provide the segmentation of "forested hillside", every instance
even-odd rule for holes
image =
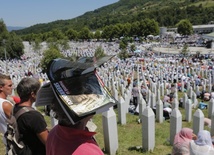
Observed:
[[[214,0],[120,0],[119,2],[106,6],[97,9],[93,11],[88,12],[78,17],[72,19],[66,20],[62,20],[54,21],[49,23],[39,24],[29,27],[25,29],[14,31],[17,35],[23,35],[32,33],[36,34],[51,31],[54,29],[58,29],[64,31],[66,31],[71,28],[78,31],[85,27],[89,28],[90,30],[94,30],[101,29],[106,26],[110,25],[114,25],[120,23],[131,23],[142,20],[146,18],[153,19],[158,22],[159,26],[174,27],[180,20],[184,19],[188,19],[193,25],[206,24],[213,20],[214,14]]]

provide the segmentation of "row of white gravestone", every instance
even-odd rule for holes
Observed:
[[[0,60],[0,69],[1,73],[13,75],[15,76],[14,81],[15,85],[19,82],[21,78],[25,77],[25,72],[29,70],[30,71],[35,75],[36,74],[37,74],[39,78],[47,80],[47,77],[40,74],[39,73],[38,69],[41,70],[39,66],[40,61],[42,57],[40,54],[42,54],[44,50],[48,49],[47,45],[44,41],[41,45],[41,49],[38,53],[38,51],[34,52],[32,45],[27,42],[23,42],[25,48],[24,49],[25,53],[21,56],[22,60],[16,60],[18,59],[3,61],[5,60]],[[62,53],[71,55],[75,54],[80,57],[81,56],[93,56],[94,52],[95,52],[96,48],[101,46],[108,54],[116,54],[119,49],[118,48],[118,44],[114,44],[113,46],[108,46],[108,43],[90,43],[70,42],[71,48],[67,51],[61,51]]]
[[[163,95],[165,88],[165,84],[161,83],[157,85],[161,88],[159,89],[152,85],[152,92],[150,89],[149,92],[148,98],[150,104],[146,103],[140,94],[139,99],[139,116],[143,122],[142,129],[143,136],[142,137],[142,145],[144,149],[149,150],[153,150],[155,146],[155,119],[160,123],[164,121],[163,116],[163,104],[160,98],[160,94]],[[131,97],[132,82],[127,89],[121,89],[126,87],[126,82],[123,84],[120,83],[118,78],[115,75],[117,74],[111,74],[111,80],[104,80],[105,84],[111,89],[115,98],[119,100],[118,111],[118,123],[125,125],[126,123],[126,114],[128,111],[129,102]],[[117,129],[116,116],[112,108],[109,111],[103,114],[103,125],[105,130],[104,132],[105,150],[111,154],[115,154],[118,147],[118,138]],[[181,129],[182,125],[182,119],[179,114],[178,105],[177,97],[175,97],[177,102],[173,104],[174,109],[171,116],[172,122],[177,123],[170,126],[170,135],[171,139],[174,139],[174,135]],[[195,129],[194,131],[197,132],[200,127],[199,125],[203,117],[198,117],[198,113],[196,113],[193,118],[194,124],[198,125],[194,125]],[[187,108],[186,120],[191,120],[191,111],[192,107],[191,106],[188,108],[189,103],[187,103]],[[156,104],[156,117],[153,111],[150,106]],[[103,74],[104,79],[108,79],[109,76]],[[139,77],[138,76],[138,82],[140,86],[143,81],[139,81]],[[156,99],[155,96],[157,95],[158,102],[155,104]],[[188,95],[191,96],[191,93]],[[159,93],[160,91],[161,89],[161,93]],[[199,119],[196,118],[200,118],[200,122]],[[133,81],[133,75],[132,78]]]
[[[160,95],[163,95],[165,90],[165,84],[161,82],[158,84],[154,83],[150,79],[150,85],[149,92],[147,97],[149,102],[146,102],[142,97],[140,93],[139,98],[139,116],[142,121],[142,145],[144,149],[149,150],[153,150],[155,146],[155,121],[161,123],[164,121],[163,116],[163,104],[160,99]],[[106,74],[107,70],[104,72],[101,71],[101,74],[104,78],[104,82],[112,91],[115,98],[119,101],[118,110],[118,123],[125,125],[126,123],[126,115],[128,111],[129,102],[131,98],[131,92],[133,81],[133,73],[132,76],[132,81],[130,85],[127,89],[121,89],[126,86],[126,82],[123,86],[120,81],[120,78],[117,78],[118,74],[113,72]],[[116,116],[112,108],[103,115],[104,139],[105,143],[105,147],[106,151],[110,154],[115,154],[118,147],[118,136]],[[175,134],[181,130],[182,126],[182,117],[178,108],[178,102],[175,94],[175,101],[173,104],[173,109],[170,120],[170,127],[169,131],[170,135],[170,142],[172,143]],[[203,125],[203,121],[204,115],[199,108],[193,116],[193,128],[195,133],[202,129]],[[185,108],[186,109],[185,118],[188,122],[192,120],[192,116],[191,112],[192,106],[190,106],[189,98],[188,100],[184,102]],[[137,76],[139,87],[145,80],[140,82],[139,77],[139,72]],[[156,104],[156,117],[154,114],[152,107]],[[188,88],[189,96],[195,96],[190,92],[192,87]],[[129,73],[133,71],[131,68],[128,72]],[[119,67],[122,71],[125,68]],[[146,77],[141,77],[144,79]],[[111,77],[111,79],[107,78]]]
[[[146,150],[153,150],[155,145],[154,142],[155,142],[154,137],[154,132],[148,132],[155,128],[154,125],[155,118],[154,114],[152,110],[148,105],[147,107],[145,102],[140,95],[141,100],[140,98],[139,109],[139,114],[142,120],[143,124],[144,124],[142,128],[143,136],[145,138],[142,138],[143,146]],[[174,135],[178,132],[179,132],[182,126],[182,117],[178,109],[178,102],[175,102],[173,108],[174,109],[171,116],[172,121],[169,122],[173,122],[176,124],[171,124],[170,129],[170,141],[171,145],[174,139]],[[188,94],[191,98],[192,95],[192,98],[185,101],[184,101],[186,109],[185,116],[186,114],[185,120],[187,121],[191,121],[192,119],[192,104],[191,99],[192,99],[194,104],[194,100],[198,100],[194,97],[196,97],[195,93],[191,91],[193,87],[188,87]],[[204,116],[200,109],[198,109],[193,116],[193,124],[194,134],[203,129],[204,124],[203,120]],[[121,97],[120,100],[119,113],[119,117],[118,115],[121,124],[126,124],[126,108],[125,103],[124,105],[125,100]],[[157,110],[156,119],[160,122],[161,122],[165,119],[163,119],[162,110],[162,102],[161,99],[158,103],[157,101],[157,107],[156,112]],[[154,97],[152,97],[152,105],[155,100]],[[146,140],[151,139],[151,142]],[[186,94],[183,96],[187,96]],[[159,88],[158,91],[156,92],[159,92]],[[155,92],[157,91],[152,90]],[[152,134],[147,134],[150,133]]]
[[[157,122],[161,123],[164,121],[163,114],[163,104],[161,100],[158,101],[156,105],[156,117],[151,107],[147,106],[145,101],[144,99],[140,97],[139,110],[139,116],[142,122],[142,144],[143,148],[149,151],[149,150],[153,150],[155,146],[155,118]],[[193,124],[192,127],[195,134],[199,133],[197,132],[204,129],[204,116],[203,112],[199,109],[197,109],[192,118],[192,104],[189,99],[185,107],[185,120],[189,122],[193,120]],[[170,144],[173,144],[175,134],[179,132],[181,130],[182,126],[182,116],[178,108],[178,104],[175,104],[170,119],[170,128],[169,130]],[[121,96],[118,116],[119,123],[124,124],[126,124],[126,113],[124,101]],[[214,103],[213,99],[211,99],[209,104],[209,108],[213,107]],[[214,126],[211,126],[211,134],[214,135]],[[211,117],[212,123],[214,120],[214,116]],[[213,111],[212,111],[208,109],[210,113],[214,114]]]
[[[182,116],[179,110],[180,109],[174,108],[176,109],[173,109],[170,120],[170,144],[172,145],[173,143],[175,134],[179,132],[181,130],[182,126]],[[203,110],[197,109],[193,115],[193,118],[190,120],[194,121],[192,123],[193,133],[195,133],[197,135],[198,132],[204,129],[204,117],[205,117],[202,111]],[[214,134],[214,113],[212,113],[211,120],[211,136],[213,136]],[[213,105],[213,100],[212,103]]]

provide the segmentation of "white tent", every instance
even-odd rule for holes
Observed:
[[[135,53],[139,53],[143,52],[139,49],[138,49],[133,52]]]

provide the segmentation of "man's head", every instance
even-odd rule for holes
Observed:
[[[23,78],[19,83],[17,87],[17,92],[21,100],[21,102],[23,102],[28,101],[31,97],[34,103],[35,99],[36,101],[36,97],[37,91],[38,91],[40,87],[40,83],[38,79],[32,78]]]
[[[2,74],[0,74],[0,95],[2,98],[6,98],[7,96],[12,94],[13,86],[12,80],[11,80],[10,76]]]

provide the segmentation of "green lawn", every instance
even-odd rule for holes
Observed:
[[[140,150],[136,149],[137,146],[142,146],[142,124],[138,124],[137,120],[138,116],[130,114],[127,114],[127,124],[125,125],[118,125],[118,131],[119,147],[117,153],[119,155],[130,155],[147,154],[162,155],[166,155],[171,153],[172,146],[170,146],[169,142],[170,132],[169,134],[170,128],[170,120],[167,120],[160,124],[161,123],[156,123],[155,126],[155,132],[156,130],[155,137],[155,149],[151,152],[143,152],[140,148]],[[97,125],[97,127],[98,125],[96,138],[99,144],[102,149],[104,148],[104,143],[102,129],[101,119],[102,115],[96,115],[93,120]],[[188,127],[192,128],[192,122],[187,122],[183,119],[185,119],[185,113],[184,109],[180,109],[182,116],[183,122],[182,126],[184,127]],[[203,110],[205,117],[207,117],[207,110]],[[193,109],[193,115],[195,111],[196,110],[198,109]],[[209,130],[206,126],[205,129]]]

